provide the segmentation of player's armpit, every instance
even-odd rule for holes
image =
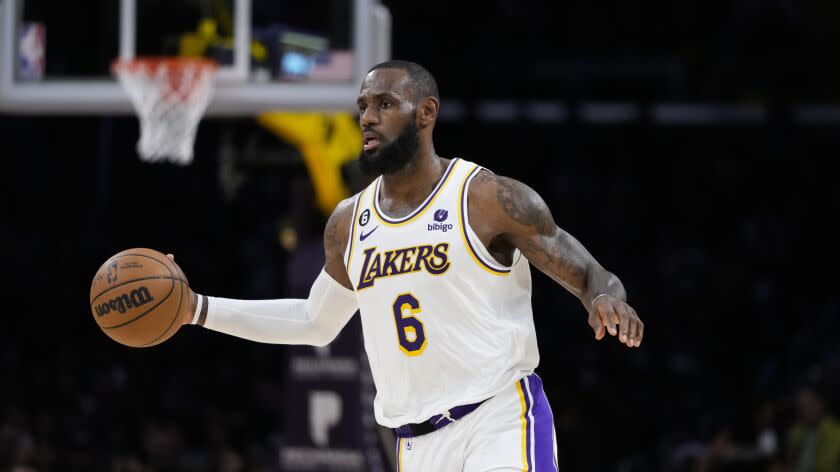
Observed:
[[[344,261],[344,255],[348,242],[349,234],[353,216],[354,198],[351,197],[342,201],[336,206],[327,223],[324,232],[324,244],[326,260],[324,269],[331,277],[345,288],[352,289],[352,285]]]

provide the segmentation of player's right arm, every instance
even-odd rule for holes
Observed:
[[[212,330],[259,342],[278,344],[301,344],[322,346],[332,341],[346,324],[358,308],[357,300],[344,264],[344,257],[353,209],[353,199],[346,199],[337,206],[327,223],[324,234],[326,261],[324,268],[314,282],[307,299],[244,300],[221,298],[189,293],[192,305],[182,316],[182,324],[198,324]]]

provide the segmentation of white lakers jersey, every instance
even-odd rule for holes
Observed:
[[[358,299],[362,321],[365,345],[377,391],[374,408],[377,421],[384,426],[392,427],[423,421],[452,407],[487,399],[535,369],[539,359],[531,305],[531,281],[528,261],[516,250],[512,266],[507,267],[494,260],[470,227],[467,203],[467,190],[471,180],[481,168],[462,159],[453,159],[436,187],[421,205],[405,217],[395,218],[385,213],[378,204],[382,183],[381,176],[357,196],[345,262]]]

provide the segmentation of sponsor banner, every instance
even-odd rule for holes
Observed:
[[[342,331],[338,338],[325,347],[290,346],[284,402],[285,406],[285,442],[277,454],[281,469],[287,471],[385,472],[376,424],[373,418],[372,406],[374,391],[368,363],[363,350],[361,323],[357,314]]]

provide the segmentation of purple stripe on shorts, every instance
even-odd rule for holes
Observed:
[[[536,472],[557,472],[554,456],[553,416],[543,388],[542,382],[537,374],[533,373],[524,379],[527,384],[526,392],[526,405],[530,400],[529,396],[533,398],[533,404],[528,406],[533,419],[533,439],[530,435],[531,424],[528,425],[529,471],[533,467]],[[531,458],[530,453],[531,449],[530,440],[534,440],[534,452],[535,464],[530,464]]]
[[[401,438],[397,436],[396,441],[396,452],[395,456],[398,469],[398,472],[401,472],[399,456],[400,450],[400,446]]]

